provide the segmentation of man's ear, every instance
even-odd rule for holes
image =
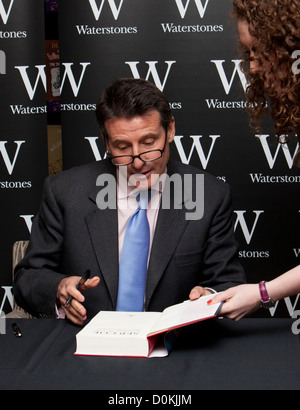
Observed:
[[[106,137],[102,134],[101,134],[103,141],[105,145],[105,149],[108,153],[110,152],[110,148],[108,142],[108,138]]]
[[[173,140],[175,136],[175,120],[173,116],[170,122],[169,122],[167,134],[167,138],[169,143],[171,143]]]

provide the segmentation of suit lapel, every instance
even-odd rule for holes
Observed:
[[[188,223],[188,222],[185,218],[184,196],[179,203],[172,193],[170,193],[170,209],[163,209],[162,204],[160,208],[156,226],[155,234],[153,240],[148,270],[147,279],[146,295],[145,308],[147,309],[156,287],[165,271],[168,264],[173,255],[178,243],[184,232]],[[170,162],[168,165],[168,174],[169,176],[176,173],[177,169],[174,163]]]
[[[91,213],[86,216],[86,223],[101,272],[108,289],[112,302],[113,307],[116,306],[118,282],[118,219],[116,206],[112,209],[108,208],[104,209],[100,209],[97,205],[97,196],[101,190],[100,186],[91,191],[90,200],[95,203],[95,208]],[[115,183],[116,182],[115,173],[115,167],[109,162],[101,160],[98,174],[101,175],[107,174],[114,178]]]

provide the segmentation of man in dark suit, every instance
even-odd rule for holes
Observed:
[[[115,310],[117,305],[119,278],[119,262],[127,223],[134,210],[129,204],[131,192],[138,188],[153,192],[147,211],[150,228],[150,245],[143,310],[162,311],[167,306],[234,286],[245,282],[244,272],[237,258],[237,244],[234,238],[230,192],[227,184],[198,169],[170,160],[169,145],[175,136],[175,122],[165,96],[151,83],[143,80],[125,79],[117,81],[106,89],[97,105],[96,115],[106,146],[109,158],[101,161],[73,168],[46,179],[40,210],[33,222],[30,243],[25,257],[17,267],[15,272],[14,295],[17,303],[27,311],[37,317],[55,317],[62,313],[76,324],[83,324],[87,317],[92,317],[100,310]],[[79,278],[88,267],[91,271],[91,277],[81,289],[76,289]],[[70,295],[74,298],[67,308],[63,306]]]

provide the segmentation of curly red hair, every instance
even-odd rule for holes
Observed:
[[[247,101],[247,108],[250,118],[250,125],[257,130],[260,130],[262,116],[270,111],[274,122],[276,133],[282,143],[284,135],[284,142],[288,141],[289,135],[297,134],[300,141],[300,74],[294,73],[293,66],[295,64],[294,51],[300,50],[300,0],[233,0],[233,16],[238,19],[245,20],[249,25],[249,33],[254,39],[253,49],[255,50],[255,58],[260,64],[266,60],[271,68],[267,77],[263,78],[249,70],[249,63],[253,57],[250,58],[249,51],[244,49],[243,54],[242,68],[247,77],[248,85],[246,93]],[[300,149],[294,160],[296,166],[300,166]],[[273,85],[279,82],[281,85],[279,90]]]

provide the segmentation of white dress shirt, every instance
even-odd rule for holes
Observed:
[[[132,194],[137,191],[135,187],[130,187],[126,184],[119,184],[119,174],[117,171],[117,197],[118,219],[118,229],[119,251],[119,262],[121,255],[126,228],[129,220],[137,208],[136,194]],[[151,187],[151,198],[148,204],[147,212],[147,216],[149,224],[150,230],[150,245],[149,249],[148,262],[152,244],[153,239],[160,205],[161,197],[163,187],[161,186],[164,184],[158,182]]]

